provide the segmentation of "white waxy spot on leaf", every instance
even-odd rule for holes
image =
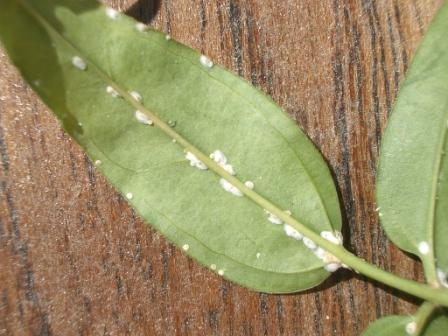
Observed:
[[[254,183],[251,181],[247,181],[244,183],[246,187],[250,189],[254,189]]]
[[[133,199],[133,194],[129,192],[129,193],[126,194],[126,198],[130,200]]]
[[[143,124],[149,125],[153,125],[153,121],[145,114],[140,111],[137,110],[135,113],[135,117],[137,120],[139,122]]]
[[[107,86],[106,88],[106,92],[111,95],[111,96],[115,98],[118,97],[119,97],[119,93],[111,86]]]
[[[139,22],[135,25],[136,30],[140,32],[144,32],[148,30],[149,28],[146,24]]]
[[[94,164],[96,165],[94,166],[98,166],[102,164],[102,161],[100,160],[96,160]]]
[[[337,234],[336,232],[334,233],[330,231],[323,231],[320,233],[321,237],[322,237],[327,240],[334,244],[338,245],[342,245],[342,236],[339,231]]]
[[[165,38],[167,41],[171,40],[171,37],[168,33],[165,37]]]
[[[428,243],[425,241],[423,241],[418,244],[418,249],[421,254],[426,255],[430,252],[430,248]]]
[[[190,161],[190,166],[195,167],[201,170],[206,170],[208,169],[206,165],[196,157],[197,156],[190,152],[187,152],[185,156],[186,159]]]
[[[259,252],[257,253],[256,254],[256,258],[259,259],[261,255],[261,253]]]
[[[236,173],[232,165],[228,163],[228,161],[226,155],[220,150],[216,150],[210,154],[210,158],[212,159],[225,170],[230,174],[232,175],[236,175]]]
[[[117,10],[113,9],[114,8],[107,7],[106,10],[106,15],[110,18],[114,20],[118,18],[120,14]]]
[[[378,207],[374,210],[377,212],[379,212],[381,208],[379,207]]]
[[[200,56],[200,61],[201,65],[207,68],[212,68],[214,64],[207,56],[203,55]]]
[[[216,264],[211,264],[210,267],[212,270],[216,270],[217,266]]]
[[[273,214],[266,210],[265,209],[265,213],[266,213],[268,217],[267,216],[268,221],[274,224],[278,225],[283,224],[283,221],[277,216]]]
[[[142,96],[136,91],[130,91],[129,93],[135,101],[140,102],[144,101],[143,100]]]
[[[176,139],[172,139],[172,143],[176,143],[177,142]]]
[[[338,263],[330,263],[326,265],[325,264],[324,269],[329,272],[334,272],[340,268],[340,264]]]
[[[224,274],[224,270],[223,269],[219,269],[221,270],[218,270],[218,274],[221,276],[225,275]]]
[[[286,210],[285,213],[290,216],[292,215],[292,212],[290,210]]]
[[[188,244],[184,244],[182,247],[182,248],[184,251],[188,251],[190,247]]]
[[[168,123],[169,126],[171,127],[175,127],[177,123],[177,122],[173,120],[169,120]]]
[[[226,170],[229,174],[234,175],[236,175],[236,173],[232,165],[230,164],[226,164],[222,166],[224,170]]]
[[[306,237],[304,237],[303,240],[304,245],[308,248],[312,250],[316,249],[317,247],[316,243],[310,239]]]
[[[223,189],[228,192],[234,195],[239,197],[243,196],[242,192],[236,187],[229,182],[223,178],[222,177],[219,181],[220,184]]]
[[[289,225],[288,224],[284,224],[284,230],[287,236],[288,236],[297,240],[301,240],[303,237],[303,235],[299,232]]]
[[[81,58],[78,56],[74,56],[72,59],[72,64],[78,69],[83,71],[87,69],[87,65],[85,61]]]
[[[216,150],[210,154],[210,158],[214,160],[214,161],[220,165],[225,165],[227,162],[227,158],[224,153],[220,150]]]
[[[441,269],[437,268],[436,273],[437,273],[437,277],[440,284],[444,287],[448,288],[448,274],[446,273]]]
[[[408,335],[414,335],[417,329],[417,325],[415,321],[413,321],[408,323],[407,323],[405,327],[405,330]]]
[[[317,247],[313,252],[317,258],[322,259],[320,260],[324,260],[326,258],[327,252],[323,249],[321,247]]]

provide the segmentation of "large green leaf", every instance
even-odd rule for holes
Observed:
[[[89,1],[15,0],[0,0],[0,36],[10,57],[33,88],[62,121],[64,127],[82,146],[108,179],[130,202],[141,216],[198,261],[227,278],[254,289],[269,292],[292,292],[315,286],[328,276],[323,263],[303,244],[286,236],[282,226],[270,224],[261,206],[269,208],[269,203],[257,202],[260,195],[285,210],[289,209],[296,218],[316,232],[340,230],[341,222],[337,195],[327,166],[314,146],[287,116],[270,99],[241,79],[159,32],[147,29],[130,18]],[[219,148],[225,153],[237,173],[235,180],[205,156]],[[239,186],[247,197],[239,197],[225,191],[220,185],[220,175],[238,183],[248,180],[255,184],[254,190]],[[184,154],[184,148],[197,154],[212,169],[204,170],[191,167]],[[157,126],[153,127],[137,122],[134,112],[137,108],[151,115]],[[137,90],[143,98],[141,105],[126,92]],[[117,91],[121,97],[114,97],[105,91],[108,85],[110,92]],[[169,120],[177,122],[174,127],[167,126]]]
[[[418,319],[418,312],[416,316],[401,316],[397,315],[387,316],[378,320],[373,323],[364,331],[363,336],[407,336],[411,335],[418,336],[446,336],[448,329],[448,316],[446,311],[439,311],[433,316],[426,316],[425,319]],[[418,323],[422,323],[422,328],[418,328]]]
[[[428,281],[435,282],[436,271],[434,264],[435,259],[442,278],[448,270],[448,239],[448,161],[444,154],[448,149],[447,127],[448,113],[448,4],[445,4],[434,20],[415,57],[404,84],[400,92],[383,138],[377,185],[377,199],[380,210],[381,222],[389,238],[402,249],[419,256],[424,263]]]

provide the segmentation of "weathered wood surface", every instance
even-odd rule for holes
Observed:
[[[359,335],[369,322],[385,314],[414,312],[416,301],[345,271],[341,271],[317,289],[295,295],[270,295],[255,293],[230,283],[196,264],[141,221],[95,169],[77,145],[64,134],[56,120],[22,80],[2,52],[0,62],[0,335],[337,335]],[[347,246],[360,256],[404,277],[422,280],[421,266],[389,243],[378,225],[374,209],[374,181],[379,141],[396,94],[416,47],[441,1],[437,0],[320,1],[308,0],[263,1],[259,0],[164,0],[161,4],[150,1],[108,1],[114,6],[169,33],[176,39],[211,56],[213,60],[241,75],[272,96],[297,122],[318,146],[330,164],[339,185],[346,221]]]

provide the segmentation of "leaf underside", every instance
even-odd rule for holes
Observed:
[[[240,78],[218,66],[209,68],[202,65],[198,53],[153,30],[138,31],[134,20],[121,14],[114,19],[106,15],[105,7],[90,1],[0,0],[0,37],[11,59],[31,86],[60,119],[65,129],[86,151],[93,161],[101,160],[99,169],[123,195],[133,193],[129,201],[142,217],[178,246],[188,246],[188,254],[225,277],[250,288],[266,292],[293,292],[315,286],[328,276],[321,262],[303,244],[285,236],[282,226],[269,223],[262,209],[247,197],[237,197],[223,190],[218,183],[220,176],[209,170],[200,170],[189,165],[182,148],[157,127],[150,127],[136,121],[133,107],[127,98],[115,98],[106,92],[107,85],[115,85],[125,92],[136,90],[143,98],[142,105],[164,121],[176,121],[175,130],[206,155],[219,148],[225,153],[241,181],[253,180],[257,192],[285,210],[289,209],[296,218],[318,233],[324,230],[340,230],[341,222],[337,195],[327,166],[313,145],[288,116],[267,97]],[[71,65],[73,56],[78,56],[88,63],[84,72]]]
[[[448,120],[448,4],[445,4],[437,14],[415,56],[405,82],[400,90],[397,101],[387,126],[382,143],[377,185],[377,200],[380,208],[381,222],[389,238],[402,249],[419,256],[423,261],[427,275],[434,277],[435,269],[434,263],[437,259],[437,267],[448,273],[448,255],[446,251],[448,247],[448,177],[448,160],[445,153],[448,149],[447,124]],[[428,242],[429,252],[419,251],[418,245],[422,242]]]

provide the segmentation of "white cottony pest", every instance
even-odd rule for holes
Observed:
[[[115,98],[118,97],[119,97],[119,93],[111,86],[107,86],[106,88],[106,92],[111,95],[111,96]]]
[[[143,99],[141,95],[136,91],[130,91],[129,93],[135,101],[140,102],[142,102]]]
[[[228,192],[234,195],[239,197],[243,196],[243,194],[239,189],[223,178],[222,177],[219,181],[220,184],[223,189]]]
[[[313,250],[317,248],[317,247],[316,243],[312,240],[306,237],[304,237],[303,240],[304,245],[310,249]]]
[[[329,272],[334,272],[340,268],[341,267],[340,263],[330,263],[326,265],[325,264],[324,269]]]
[[[201,170],[206,170],[208,169],[206,165],[196,157],[193,153],[189,152],[187,152],[185,156],[188,161],[189,159],[191,167],[195,167]]]
[[[224,169],[225,170],[230,174],[232,175],[236,175],[236,173],[232,165],[230,164],[226,164],[222,166]]]
[[[135,117],[137,120],[139,122],[143,124],[149,125],[153,125],[153,121],[145,114],[140,111],[137,110],[135,113]]]
[[[430,252],[430,248],[428,242],[424,241],[423,241],[418,244],[418,249],[421,254],[426,255]]]
[[[332,232],[330,231],[322,231],[320,234],[323,238],[337,245],[341,245],[343,244],[342,235],[339,231]]]
[[[144,32],[148,30],[149,28],[146,24],[139,22],[137,24],[136,22],[135,28],[140,32]]]
[[[107,7],[106,10],[106,15],[110,18],[114,20],[118,18],[120,14],[117,10],[113,9],[114,8]]]
[[[283,221],[277,216],[273,214],[266,210],[265,211],[265,212],[267,216],[268,221],[274,224],[278,225],[283,224]]]
[[[405,330],[408,335],[414,335],[417,329],[417,323],[414,321],[407,323],[405,327]]]
[[[227,162],[227,158],[224,153],[220,150],[216,150],[210,154],[210,158],[214,160],[217,163],[221,165],[225,165]]]
[[[437,267],[436,274],[437,272],[437,277],[440,284],[444,287],[448,288],[448,274],[443,271],[442,269],[438,268]]]
[[[254,183],[251,181],[245,181],[245,183],[244,183],[247,188],[250,189],[254,189]]]
[[[289,225],[288,224],[284,224],[284,230],[287,236],[288,236],[297,240],[301,240],[303,237],[303,235],[299,232]]]
[[[206,56],[205,55],[201,55],[200,57],[200,61],[201,65],[202,65],[207,68],[209,68],[209,69],[213,67],[214,63]]]
[[[78,56],[74,56],[72,59],[72,64],[78,69],[83,71],[87,69],[87,65],[85,61],[81,58]]]

